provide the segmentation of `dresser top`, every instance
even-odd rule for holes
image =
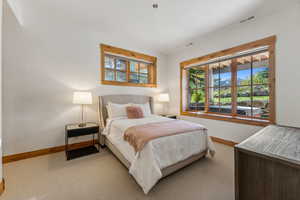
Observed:
[[[295,163],[300,164],[300,129],[298,128],[287,127],[271,125],[261,130],[257,133],[241,143],[235,146],[236,148],[243,149],[257,153],[272,157],[294,162]]]

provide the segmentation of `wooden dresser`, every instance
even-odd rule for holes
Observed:
[[[294,128],[271,125],[263,129],[243,142],[235,146],[235,200],[300,200],[300,129]]]

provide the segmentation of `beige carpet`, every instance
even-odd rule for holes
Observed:
[[[208,158],[198,161],[191,165],[165,178],[158,183],[147,196],[143,194],[141,189],[129,175],[126,169],[109,151],[105,150],[100,153],[70,161],[65,161],[65,155],[63,152],[45,156],[15,162],[4,165],[4,172],[6,183],[6,191],[0,198],[2,200],[106,200],[168,200],[234,200],[233,149],[229,147],[216,143],[217,153],[213,159]]]

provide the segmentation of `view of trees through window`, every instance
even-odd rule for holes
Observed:
[[[209,107],[208,111],[210,112],[231,113],[232,108],[231,85],[231,60],[230,60],[222,62],[211,64],[208,66],[209,70],[209,82],[208,86],[209,90],[208,92],[209,96]]]
[[[269,51],[261,52],[253,55],[235,58],[207,65],[188,69],[188,83],[189,93],[188,104],[189,110],[196,111],[203,111],[215,113],[230,114],[254,118],[269,118]],[[233,95],[233,90],[235,90],[235,95]]]
[[[190,109],[195,110],[204,110],[205,106],[205,89],[206,91],[205,84],[205,70],[203,67],[197,69],[191,68],[189,71],[189,95],[190,93],[189,99],[190,103],[189,105]]]

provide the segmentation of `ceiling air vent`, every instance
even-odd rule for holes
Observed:
[[[249,17],[240,21],[240,23],[242,23],[255,19],[255,16],[250,16],[252,17]]]

